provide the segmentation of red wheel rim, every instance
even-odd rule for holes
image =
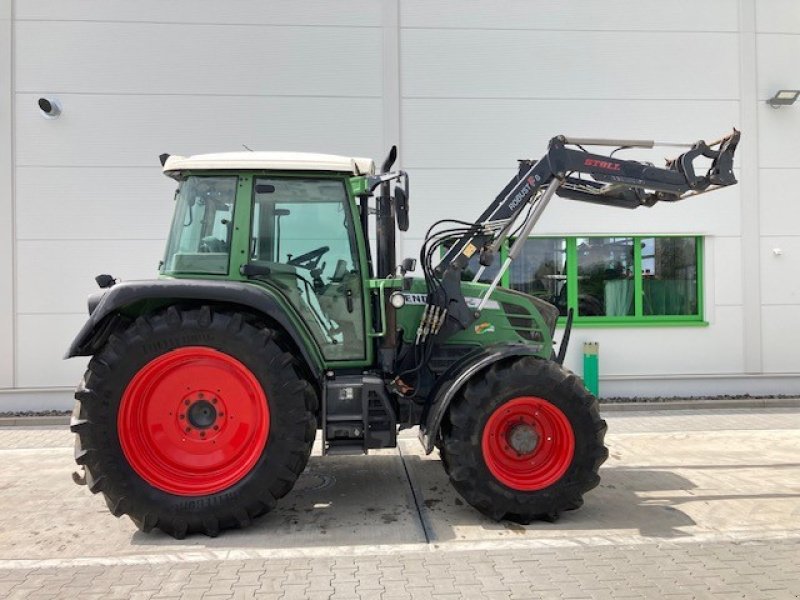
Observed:
[[[573,431],[570,422],[561,410],[546,400],[536,397],[518,397],[508,401],[495,410],[485,424],[482,437],[482,450],[485,464],[494,477],[503,484],[513,489],[527,491],[543,489],[553,484],[562,477],[572,462],[575,444]]]
[[[154,487],[169,493],[185,496],[207,495],[222,491],[242,479],[254,466],[263,452],[269,433],[269,410],[265,393],[252,372],[240,362],[227,354],[207,347],[184,347],[164,354],[151,361],[135,374],[124,391],[118,413],[118,434],[124,456],[137,474]]]

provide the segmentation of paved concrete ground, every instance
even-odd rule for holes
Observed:
[[[602,470],[603,484],[588,495],[583,509],[565,514],[559,522],[524,525],[486,520],[453,493],[436,456],[425,457],[413,435],[402,438],[400,448],[368,457],[314,457],[293,492],[249,530],[229,532],[215,539],[196,536],[180,542],[158,533],[140,534],[128,519],[110,516],[102,499],[71,483],[71,435],[63,428],[0,428],[0,598],[64,597],[177,598],[562,598],[648,597],[723,598],[800,598],[800,409],[753,409],[608,414],[610,458]]]

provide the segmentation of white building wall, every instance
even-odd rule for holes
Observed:
[[[760,257],[761,276],[763,369],[765,373],[798,373],[800,362],[796,349],[800,334],[800,195],[796,183],[800,174],[800,110],[772,109],[761,101],[758,115],[759,137]],[[800,71],[797,67],[797,58],[800,54],[800,5],[790,0],[757,1],[756,38],[758,50],[758,100],[766,100],[778,89],[800,89]]]
[[[13,145],[12,122],[13,106],[12,49],[13,43],[11,14],[12,16],[11,0],[0,0],[0,390],[12,388],[14,384],[14,236],[13,224],[14,216],[13,189]]]
[[[373,0],[269,2],[74,0],[0,0],[0,131],[0,392],[0,410],[23,403],[34,408],[70,404],[67,389],[79,379],[85,360],[60,361],[62,353],[85,319],[85,299],[95,274],[106,271],[127,280],[154,276],[170,220],[173,183],[161,175],[156,158],[161,153],[188,154],[249,148],[316,151],[382,157],[391,143],[400,143],[402,166],[413,174],[412,223],[403,241],[403,255],[415,255],[428,224],[442,217],[476,217],[515,171],[516,159],[539,157],[554,134],[655,138],[682,141],[716,138],[752,112],[753,124],[737,158],[737,171],[758,183],[746,198],[741,185],[684,203],[630,211],[609,209],[556,199],[536,231],[542,234],[685,234],[706,236],[705,273],[706,327],[575,329],[567,363],[580,372],[581,342],[600,341],[603,393],[689,393],[798,390],[799,367],[790,350],[800,331],[800,279],[786,274],[800,274],[800,204],[792,185],[800,172],[800,108],[772,110],[762,102],[778,88],[800,88],[795,61],[800,52],[800,6],[792,0],[624,1],[615,2],[522,0],[480,1]],[[63,101],[64,114],[54,122],[40,117],[35,99],[54,94]],[[743,66],[753,60],[752,87]],[[630,152],[630,156],[659,160],[659,155]],[[753,332],[753,311],[761,321]],[[746,341],[755,334],[762,347]]]
[[[415,213],[405,247],[407,254],[419,247],[428,224],[438,218],[477,216],[509,179],[518,158],[539,158],[552,135],[646,138],[679,141],[714,138],[738,124],[740,109],[738,9],[736,2],[688,3],[638,2],[614,3],[570,2],[554,11],[549,3],[508,0],[499,3],[403,1],[402,6],[403,141],[405,166],[414,173],[415,196],[427,198],[425,214]],[[574,329],[566,364],[580,373],[583,341],[600,341],[602,389],[629,393],[670,393],[639,382],[642,377],[682,376],[686,378],[740,374],[744,371],[743,313],[739,264],[741,221],[739,190],[736,186],[690,203],[652,207],[629,212],[556,199],[535,230],[539,234],[644,234],[677,233],[706,236],[706,328],[689,327]],[[625,155],[655,160],[653,153],[629,152]],[[695,393],[704,393],[710,386],[697,380]],[[744,152],[737,161],[749,160]]]
[[[326,152],[380,157],[388,143],[383,140],[383,33],[381,3],[348,1],[348,11],[327,2],[239,2],[234,12],[229,4],[183,0],[170,2],[64,1],[24,0],[14,5],[15,144],[16,206],[15,365],[12,378],[0,371],[0,386],[17,390],[38,389],[25,402],[69,405],[69,394],[60,391],[76,384],[86,360],[61,361],[65,349],[86,318],[85,296],[95,287],[91,278],[104,271],[126,280],[154,277],[171,218],[174,183],[159,172],[159,153],[188,154],[249,148]],[[35,102],[42,95],[55,95],[63,101],[63,115],[55,121],[41,118]],[[42,395],[40,388],[59,390],[56,396]],[[0,319],[8,312],[0,301]]]

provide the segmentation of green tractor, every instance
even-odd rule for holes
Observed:
[[[586,152],[583,146],[653,147],[653,141],[552,138],[544,158],[521,161],[517,172],[477,221],[442,221],[430,229],[418,261],[395,259],[395,231],[409,228],[408,174],[393,170],[394,148],[378,173],[372,160],[319,154],[249,152],[161,158],[164,173],[178,182],[174,216],[158,279],[119,283],[108,274],[96,278],[102,290],[89,298],[89,318],[66,355],[92,357],[77,391],[71,429],[76,433],[75,460],[84,470],[75,479],[102,494],[115,517],[127,514],[142,531],[158,528],[178,539],[196,531],[213,536],[225,529],[246,526],[288,494],[306,465],[319,430],[323,455],[368,453],[370,449],[395,447],[399,429],[417,426],[426,454],[437,448],[452,484],[468,503],[493,519],[551,519],[582,504],[584,493],[599,484],[598,469],[608,455],[603,440],[606,429],[595,400],[577,376],[562,367],[570,323],[557,354],[552,343],[558,310],[543,300],[497,285],[553,195],[628,208],[675,200],[736,183],[731,164],[740,133],[734,133],[709,145],[699,141],[665,167]],[[508,239],[514,239],[490,284],[477,282]],[[693,161],[703,155],[712,163],[703,175],[695,174]],[[422,278],[408,276],[419,266]]]

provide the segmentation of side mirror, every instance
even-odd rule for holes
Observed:
[[[400,265],[401,274],[405,275],[407,272],[411,272],[415,271],[417,262],[415,258],[405,258]]]
[[[400,230],[406,232],[409,227],[409,204],[408,195],[406,189],[398,186],[395,190],[394,196],[395,200],[395,209],[397,225]]]
[[[101,274],[97,276],[96,275],[95,280],[98,286],[102,289],[107,289],[114,286],[117,280],[112,276],[108,274]]]

